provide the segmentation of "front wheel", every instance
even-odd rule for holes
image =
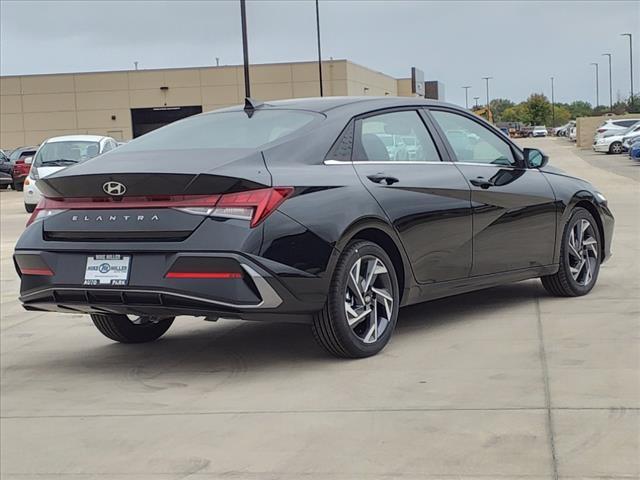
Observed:
[[[542,284],[547,291],[554,296],[571,297],[586,295],[594,287],[599,273],[601,248],[599,231],[594,218],[585,208],[575,208],[565,227],[560,253],[560,263],[558,272],[553,275],[541,277]]]
[[[115,314],[91,314],[91,318],[94,324],[103,335],[112,340],[122,343],[143,343],[153,341],[161,337],[170,327],[174,321],[174,317],[131,316]]]
[[[395,269],[389,257],[381,247],[369,241],[354,241],[346,247],[337,263],[331,282],[327,301],[323,309],[314,316],[313,323],[314,336],[323,348],[337,357],[350,358],[362,358],[376,354],[382,350],[388,342],[396,325],[399,307],[400,293]]]
[[[620,142],[614,142],[610,145],[609,149],[609,153],[613,154],[617,154],[622,153],[623,149],[622,143]]]

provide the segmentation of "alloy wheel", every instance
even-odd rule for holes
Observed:
[[[581,219],[572,227],[568,241],[569,265],[570,272],[575,282],[582,286],[586,286],[590,284],[596,271],[598,259],[598,250],[599,250],[597,238],[594,228],[588,220]]]
[[[367,255],[357,259],[349,271],[344,300],[347,323],[355,335],[364,343],[375,343],[385,332],[390,323],[393,310],[393,284],[386,266],[380,259],[372,255]]]
[[[162,317],[152,316],[128,316],[129,321],[133,324],[137,325],[156,324],[160,322],[163,318]]]
[[[616,142],[611,145],[611,152],[615,154],[618,154],[622,152],[622,144],[618,143],[620,142]]]

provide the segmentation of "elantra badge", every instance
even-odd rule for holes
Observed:
[[[120,196],[124,195],[126,191],[126,186],[121,183],[113,181],[103,183],[103,191],[107,194],[113,196]]]

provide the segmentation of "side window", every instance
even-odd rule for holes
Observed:
[[[108,140],[105,140],[101,153],[104,153],[109,151],[113,149],[113,147],[111,141],[111,140],[106,139]]]
[[[385,161],[441,161],[434,143],[417,111],[399,111],[368,117],[362,120],[358,135],[360,144],[355,153],[354,160]]]
[[[503,165],[515,165],[516,163],[510,146],[496,134],[478,123],[464,116],[454,113],[442,111],[431,111],[431,113],[443,131],[455,153],[457,160],[461,162],[467,162]]]

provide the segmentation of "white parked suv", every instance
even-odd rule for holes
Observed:
[[[533,137],[546,137],[548,132],[546,126],[534,126],[534,127],[530,135]]]
[[[636,134],[640,134],[640,122],[636,122],[635,124],[628,128],[619,132],[615,131],[606,136],[596,139],[593,144],[593,151],[600,152],[618,154],[624,152],[624,142],[627,137],[632,136]]]
[[[23,192],[25,209],[30,213],[34,211],[41,198],[41,194],[37,186],[38,180],[70,166],[87,160],[117,147],[117,142],[110,137],[91,135],[71,135],[51,138],[43,142],[38,149],[33,159],[29,175],[25,179]]]
[[[640,118],[627,118],[623,119],[608,119],[596,130],[594,138],[594,142],[601,138],[611,135],[616,135],[621,133],[639,121],[640,121]]]

